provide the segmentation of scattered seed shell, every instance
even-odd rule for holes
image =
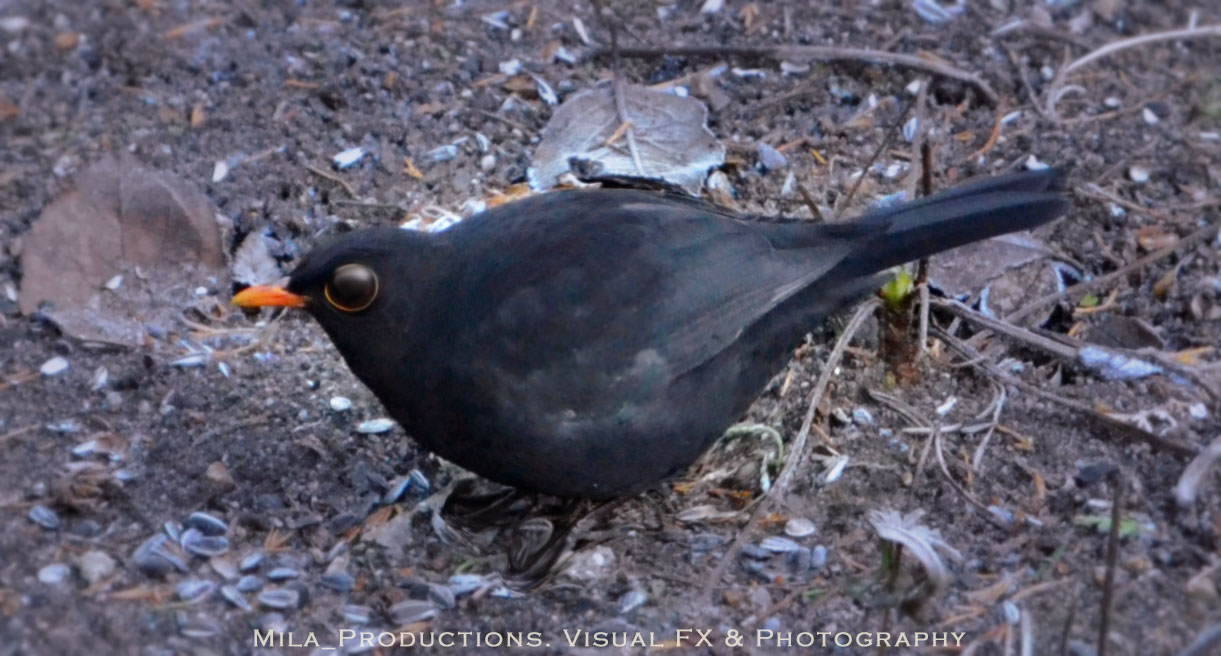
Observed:
[[[804,518],[790,518],[785,525],[785,533],[791,537],[798,538],[806,537],[812,535],[816,532],[816,528],[814,524],[811,520]]]

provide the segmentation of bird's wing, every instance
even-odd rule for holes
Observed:
[[[485,370],[468,372],[498,390],[512,389],[524,399],[581,414],[612,412],[627,399],[650,397],[673,380],[715,356],[785,300],[817,280],[850,250],[843,239],[829,238],[824,245],[806,241],[793,250],[769,238],[769,231],[747,220],[738,220],[699,202],[678,202],[653,193],[620,191],[563,191],[521,201],[486,213],[470,224],[451,229],[467,266],[459,266],[451,289],[465,290],[453,307],[464,324],[455,356]]]

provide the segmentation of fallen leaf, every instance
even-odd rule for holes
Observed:
[[[611,87],[590,89],[573,95],[556,109],[544,131],[527,176],[532,188],[541,191],[555,186],[562,175],[570,172],[575,162],[581,178],[626,177],[661,179],[682,187],[692,194],[697,194],[709,170],[724,163],[725,149],[706,126],[708,109],[701,101],[634,85],[623,85],[624,117],[619,116]],[[612,142],[611,138],[626,122],[630,123],[638,157],[633,157],[626,137]]]
[[[195,286],[223,271],[224,258],[216,216],[207,198],[197,189],[174,176],[141,166],[127,155],[121,161],[107,156],[79,176],[76,189],[48,204],[24,238],[21,253],[23,273],[18,306],[25,315],[41,312],[68,334],[81,339],[131,345],[143,345],[146,325],[171,322],[192,299]],[[108,289],[106,283],[121,275],[124,283],[116,289]]]

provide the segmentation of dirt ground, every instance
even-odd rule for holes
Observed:
[[[833,377],[810,438],[814,456],[791,484],[788,500],[755,525],[739,509],[744,493],[758,496],[766,438],[728,439],[678,483],[625,501],[556,578],[523,595],[495,585],[501,552],[442,542],[416,505],[427,496],[418,476],[395,504],[381,499],[415,469],[438,490],[454,475],[395,429],[370,435],[355,428],[384,413],[307,316],[283,315],[270,336],[241,312],[208,315],[204,332],[177,325],[142,349],[98,347],[63,336],[48,320],[20,315],[14,298],[23,272],[18,245],[46,205],[73,187],[74,176],[107,153],[123,152],[199,187],[230,222],[227,249],[252,231],[271,229],[283,269],[330,229],[392,224],[432,206],[453,210],[521,181],[552,107],[500,67],[514,58],[565,97],[611,75],[610,59],[589,56],[610,34],[589,3],[509,1],[0,0],[0,358],[0,654],[187,654],[332,653],[344,630],[474,633],[454,638],[537,632],[533,653],[656,652],[567,642],[577,630],[650,637],[673,648],[678,629],[709,630],[715,646],[685,647],[691,653],[731,653],[734,630],[752,653],[879,653],[859,641],[877,633],[960,632],[960,648],[895,648],[886,653],[1053,653],[1096,654],[1105,590],[1110,590],[1109,654],[1176,654],[1220,622],[1221,488],[1214,470],[1192,504],[1176,504],[1175,487],[1192,455],[1218,436],[1217,355],[1208,348],[1221,342],[1221,260],[1216,232],[1221,184],[1221,41],[1214,37],[1156,41],[1103,57],[1071,73],[1050,112],[1046,95],[1066,63],[1126,36],[1221,23],[1216,4],[1173,1],[975,2],[945,25],[926,22],[907,1],[830,4],[728,0],[715,13],[690,0],[608,2],[624,47],[830,45],[929,54],[977,75],[997,92],[995,106],[969,85],[933,75],[924,120],[932,122],[936,186],[1042,162],[1066,169],[1073,212],[1035,234],[1086,280],[1101,278],[1165,247],[1169,252],[1018,323],[1064,338],[1164,353],[1198,376],[1108,381],[1033,347],[987,338],[985,356],[1028,384],[1077,403],[1076,410],[979,372],[943,345],[920,365],[919,381],[890,386],[867,325]],[[691,89],[711,104],[710,129],[729,147],[725,172],[744,211],[809,215],[801,196],[784,187],[789,171],[823,208],[838,207],[882,143],[888,144],[845,209],[851,215],[911,180],[884,172],[913,151],[897,125],[919,71],[843,60],[783,75],[777,57],[712,54],[624,59],[623,77],[651,85],[728,64],[712,90]],[[914,511],[955,550],[948,585],[917,604],[902,604],[920,568],[909,554],[891,578],[869,512]],[[773,425],[791,443],[841,323],[819,328],[746,419]],[[227,551],[212,558],[181,553],[183,571],[153,572],[140,546],[198,510],[226,522]],[[852,646],[799,648],[755,643],[756,630],[813,635],[850,635]],[[973,465],[983,434],[952,429],[991,408],[1003,388],[1001,423]],[[1123,481],[1121,539],[1107,586],[1107,531],[1117,481]],[[952,396],[939,439],[945,465],[896,408],[928,426]],[[1150,418],[1149,431],[1134,433],[1088,419],[1093,410]],[[204,367],[174,366],[187,335],[216,349]],[[790,517],[812,521],[816,532],[771,547]],[[760,170],[758,143],[783,149],[788,170]],[[369,155],[341,171],[330,158],[358,145]],[[257,647],[255,631],[286,631],[283,645]],[[850,457],[840,477],[829,476],[831,449]],[[232,289],[222,280],[202,296],[226,301]],[[55,356],[70,364],[57,376],[38,373]],[[424,651],[494,652],[475,644]],[[463,139],[450,160],[429,154]],[[217,161],[239,162],[213,183]],[[332,410],[337,395],[351,400],[350,410]],[[745,530],[745,552],[730,550]]]

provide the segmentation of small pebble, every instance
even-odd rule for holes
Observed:
[[[352,406],[351,400],[343,396],[332,396],[329,401],[329,405],[332,410],[336,412],[344,412],[350,409]]]
[[[263,587],[264,582],[260,577],[252,575],[246,575],[241,578],[234,587],[241,592],[254,592],[259,590]]]
[[[791,518],[786,522],[785,529],[785,533],[791,537],[798,538],[806,537],[815,533],[817,529],[811,520],[804,518]]]
[[[38,579],[41,583],[53,585],[59,584],[67,580],[71,573],[71,569],[68,565],[60,563],[55,563],[43,567],[39,570],[37,575]]]
[[[1156,113],[1152,109],[1145,107],[1142,111],[1142,118],[1147,124],[1152,125],[1159,123],[1160,119]]]
[[[57,513],[49,507],[42,505],[34,505],[26,515],[31,521],[48,530],[56,530],[61,526],[61,522]]]
[[[1143,184],[1149,181],[1150,175],[1148,170],[1139,166],[1131,166],[1128,171],[1128,177],[1134,182],[1138,184]]]
[[[113,574],[116,566],[115,560],[103,551],[93,550],[84,553],[77,560],[77,565],[83,579],[91,585],[105,579]]]

